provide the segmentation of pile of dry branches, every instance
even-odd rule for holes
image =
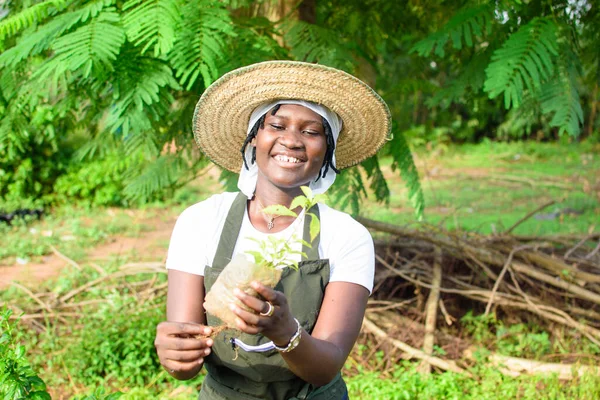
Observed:
[[[377,265],[374,294],[375,300],[371,301],[364,324],[365,330],[400,349],[404,358],[419,358],[428,364],[444,370],[463,371],[454,362],[431,357],[434,340],[445,342],[451,358],[463,357],[468,344],[457,338],[444,339],[436,330],[437,312],[441,312],[441,320],[450,325],[470,308],[481,308],[487,314],[493,311],[501,315],[535,315],[537,321],[546,322],[548,327],[561,325],[571,329],[600,346],[600,233],[595,233],[582,237],[568,236],[534,237],[509,235],[483,236],[470,233],[450,233],[436,228],[412,229],[365,219],[360,219],[373,232],[389,233],[387,239],[376,241]],[[422,333],[419,337],[408,340],[414,347],[397,338],[403,327],[413,327],[407,331]],[[405,318],[410,313],[418,313],[425,318]],[[388,311],[403,307],[403,316]],[[413,303],[411,308],[406,308],[408,301]],[[424,320],[424,324],[414,322],[419,319]]]

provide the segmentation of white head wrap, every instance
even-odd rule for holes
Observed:
[[[261,105],[256,108],[251,115],[248,126],[247,133],[248,135],[252,128],[263,115],[278,104],[290,104],[303,106],[313,111],[326,119],[330,126],[335,144],[342,128],[342,120],[338,115],[325,107],[311,102],[300,100],[278,100]],[[250,164],[252,156],[252,146],[246,146],[245,155],[249,168],[248,170],[242,165],[238,182],[238,187],[250,200],[254,195],[257,181],[258,171],[257,163]],[[311,181],[309,185],[314,194],[319,194],[323,193],[334,183],[336,175],[334,171],[329,170],[325,178],[321,177],[317,182]],[[333,166],[335,164],[335,153],[332,159]]]

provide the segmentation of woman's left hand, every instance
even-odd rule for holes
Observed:
[[[238,329],[249,334],[254,334],[261,333],[274,342],[277,346],[284,347],[288,345],[290,340],[297,329],[297,325],[292,315],[286,298],[283,293],[265,286],[258,282],[252,282],[251,287],[256,290],[262,299],[257,298],[244,293],[238,288],[234,289],[235,296],[243,303],[256,312],[254,313],[244,310],[232,302],[230,306],[231,310],[239,317],[236,320]],[[270,308],[269,303],[271,303],[273,310],[270,316],[260,314],[265,314],[269,312]]]

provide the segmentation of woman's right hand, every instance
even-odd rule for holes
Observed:
[[[204,362],[204,358],[210,354],[213,343],[212,339],[204,337],[196,338],[197,337],[210,335],[212,331],[210,327],[196,323],[170,322],[166,321],[160,323],[157,327],[156,337],[154,342],[161,365],[173,376],[178,379],[183,380],[191,379],[198,374]]]

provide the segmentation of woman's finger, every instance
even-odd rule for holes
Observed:
[[[194,323],[178,322],[171,322],[165,321],[158,324],[157,329],[157,334],[186,336],[204,335],[208,336],[212,333],[212,329],[210,327],[203,325]]]
[[[265,306],[266,302],[262,300],[255,297],[248,295],[236,287],[233,292],[236,297],[243,303],[250,308],[254,310],[258,313],[264,312],[267,307]]]
[[[162,348],[172,350],[186,351],[191,350],[199,350],[211,347],[214,341],[209,338],[194,339],[196,338],[181,338],[169,336],[162,336],[156,338],[155,343],[156,348]]]
[[[280,292],[266,286],[259,282],[255,281],[251,283],[251,287],[257,291],[257,293],[261,295],[265,300],[269,301],[274,304],[282,305],[282,300],[285,304],[287,301],[284,295]]]
[[[183,362],[196,362],[200,360],[209,355],[211,351],[210,348],[205,348],[207,349],[186,351],[168,350],[164,351],[162,355],[165,360],[169,360]]]
[[[236,324],[239,330],[245,333],[250,334],[257,334],[262,332],[264,328],[257,326],[248,324],[248,323],[238,316],[236,319]]]
[[[170,372],[188,372],[197,369],[199,364],[203,364],[204,360],[205,359],[201,358],[191,362],[185,362],[165,359],[161,364]]]
[[[230,306],[231,311],[233,311],[245,324],[258,327],[263,327],[269,324],[269,317],[263,317],[254,313],[249,312],[232,303]]]

